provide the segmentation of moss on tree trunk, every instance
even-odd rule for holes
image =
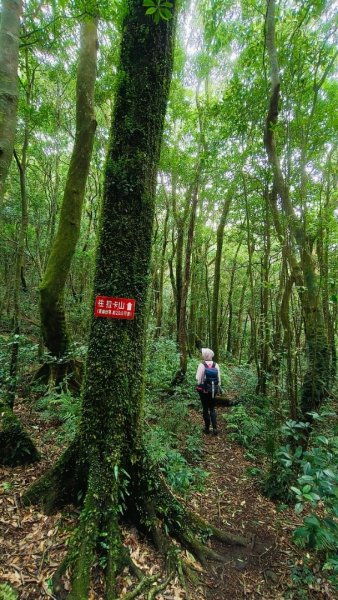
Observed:
[[[151,536],[156,546],[166,554],[170,571],[181,560],[171,538],[175,537],[201,559],[212,551],[195,538],[199,532],[210,533],[208,526],[197,522],[168,489],[159,471],[152,463],[142,443],[143,401],[144,390],[143,377],[146,314],[157,166],[172,67],[173,43],[175,19],[155,23],[147,16],[141,0],[129,0],[127,13],[124,20],[118,83],[106,173],[94,288],[94,295],[135,298],[136,306],[134,321],[92,317],[83,396],[81,426],[75,442],[77,459],[73,462],[65,454],[41,483],[36,483],[26,496],[26,501],[45,498],[50,508],[75,497],[80,488],[86,491],[78,529],[70,546],[69,554],[57,573],[54,588],[62,588],[62,572],[68,565],[72,573],[72,588],[68,598],[75,600],[87,600],[92,566],[97,553],[104,552],[106,559],[106,600],[116,598],[115,582],[117,574],[125,563],[135,568],[122,545],[119,523],[122,512]],[[73,463],[77,483],[72,487],[71,467]],[[62,480],[69,483],[67,493],[63,494]],[[149,585],[149,580],[142,578],[139,588]],[[54,487],[54,496],[50,491],[50,486]]]
[[[77,75],[76,128],[75,141],[68,172],[62,204],[58,229],[52,246],[45,273],[40,288],[40,307],[42,330],[44,342],[52,356],[58,359],[47,371],[52,381],[61,380],[70,372],[70,361],[67,355],[69,351],[69,335],[67,329],[64,302],[64,289],[80,232],[81,217],[86,184],[92,152],[96,127],[94,111],[94,92],[96,73],[97,39],[97,19],[87,16],[81,25],[81,42]]]

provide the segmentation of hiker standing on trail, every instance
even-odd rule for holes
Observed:
[[[221,381],[221,376],[218,364],[212,361],[214,353],[211,349],[205,348],[201,349],[203,361],[198,366],[196,377],[197,382],[196,391],[198,391],[201,401],[203,409],[203,417],[205,425],[203,432],[206,434],[210,434],[210,422],[212,426],[214,435],[218,434],[217,425],[217,419],[215,407],[216,403],[216,395],[220,389]]]

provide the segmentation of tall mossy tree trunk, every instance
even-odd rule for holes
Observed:
[[[198,541],[198,533],[207,531],[207,524],[189,511],[173,496],[160,473],[153,465],[143,444],[142,433],[144,385],[145,330],[157,167],[172,68],[175,17],[155,24],[146,14],[141,0],[129,0],[123,24],[122,44],[109,152],[107,161],[94,286],[94,294],[136,299],[135,320],[92,318],[83,395],[82,419],[78,436],[54,468],[27,492],[26,501],[41,500],[48,504],[49,509],[75,498],[79,487],[86,491],[79,525],[68,555],[57,573],[56,587],[60,588],[62,571],[68,566],[72,574],[72,588],[68,598],[74,600],[88,600],[91,568],[98,553],[105,553],[106,567],[105,574],[106,586],[105,599],[116,599],[116,575],[125,564],[133,565],[122,543],[119,521],[121,511],[141,529],[150,535],[157,547],[166,554],[171,573],[180,557],[171,539],[173,535],[202,560],[213,552]],[[145,587],[152,584],[152,579],[143,578],[140,585]],[[231,542],[244,543],[243,539],[230,536]],[[215,534],[224,539],[228,537],[214,529]]]
[[[44,342],[50,354],[58,360],[42,366],[37,376],[47,376],[51,383],[60,383],[69,372],[73,372],[72,387],[78,388],[81,382],[81,368],[67,357],[70,342],[66,322],[64,300],[64,291],[72,260],[80,233],[81,217],[86,184],[92,152],[96,127],[96,122],[94,112],[94,93],[96,74],[97,52],[97,21],[95,17],[86,16],[81,25],[81,36],[76,89],[76,129],[75,140],[66,182],[60,215],[60,219],[57,232],[52,245],[51,251],[40,288],[40,306],[42,330]]]
[[[18,93],[18,72],[20,19],[22,10],[22,0],[2,0],[1,7],[0,34],[0,204],[3,198],[5,181],[8,174],[13,154],[17,117]]]
[[[264,143],[273,174],[273,189],[269,196],[273,220],[278,237],[286,253],[291,274],[297,286],[303,315],[305,337],[307,349],[307,368],[302,384],[300,409],[302,418],[307,419],[307,413],[318,410],[323,401],[327,397],[330,384],[329,363],[329,350],[325,327],[319,280],[313,255],[313,241],[312,236],[304,231],[304,226],[294,209],[290,197],[290,191],[283,174],[276,141],[276,127],[279,115],[280,83],[279,69],[276,45],[275,22],[275,0],[268,0],[266,20],[266,44],[270,65],[271,92],[264,136]],[[287,233],[297,250],[298,255],[293,249],[283,231],[281,215],[277,203],[277,196],[280,197],[283,216],[287,224]],[[314,93],[318,94],[318,89],[314,89]]]

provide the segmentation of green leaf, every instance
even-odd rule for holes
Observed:
[[[296,503],[295,507],[295,511],[297,515],[301,514],[301,513],[303,509],[303,504],[299,502],[300,503]]]
[[[311,502],[315,499],[314,498],[312,494],[305,493],[303,494],[303,498],[304,498],[309,501]]]
[[[165,20],[170,20],[168,19],[172,18],[172,13],[166,8],[162,8],[161,6],[160,11],[160,13],[161,17]]]
[[[157,7],[153,7],[155,6],[148,8],[145,13],[146,14],[153,14],[157,11]]]
[[[328,468],[323,470],[323,474],[327,475],[326,476],[334,479],[336,475],[335,474],[331,469]]]
[[[155,2],[152,0],[144,0],[143,2],[143,6],[156,6]]]

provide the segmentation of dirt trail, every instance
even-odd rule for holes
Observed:
[[[206,600],[219,600],[256,599],[275,600],[296,597],[291,595],[286,596],[291,566],[297,559],[297,551],[290,542],[290,537],[294,515],[291,509],[281,514],[276,509],[275,504],[261,495],[258,487],[247,473],[247,468],[252,465],[245,459],[243,450],[228,440],[226,432],[226,423],[222,417],[230,408],[218,408],[219,436],[204,435],[204,457],[201,467],[210,473],[207,482],[207,488],[203,494],[196,495],[193,502],[194,508],[204,517],[220,528],[225,528],[234,534],[239,533],[251,539],[252,543],[248,547],[230,546],[214,542],[213,549],[226,556],[225,563],[210,562],[205,577],[204,593]],[[201,415],[193,412],[191,417],[202,424]]]
[[[279,514],[274,504],[261,495],[258,487],[246,473],[250,463],[245,459],[243,450],[229,441],[226,432],[226,425],[222,415],[231,409],[219,408],[219,436],[203,436],[204,452],[200,467],[209,472],[204,493],[195,494],[190,504],[203,517],[218,527],[250,538],[253,542],[247,547],[214,544],[214,550],[226,557],[223,563],[209,561],[202,574],[202,586],[191,591],[189,600],[234,600],[244,599],[285,600],[333,600],[335,596],[328,592],[312,592],[305,596],[289,591],[291,566],[303,556],[291,544],[291,533],[296,519],[292,509]],[[0,582],[10,583],[19,593],[20,600],[43,600],[54,597],[50,594],[49,581],[66,552],[68,538],[79,512],[73,509],[47,517],[38,507],[23,507],[20,501],[21,495],[27,486],[55,461],[61,449],[54,443],[57,432],[53,424],[37,421],[35,414],[26,403],[17,407],[23,422],[39,446],[44,460],[28,467],[6,468],[1,469],[0,491]],[[146,574],[164,573],[163,559],[146,540],[142,538],[131,528],[124,531],[124,540],[132,555],[133,559]],[[176,578],[157,600],[188,600],[187,596]],[[101,573],[99,569],[88,600],[103,600]],[[126,573],[121,578],[119,593],[126,593],[136,584]],[[202,427],[202,418],[200,413],[193,410],[190,417]]]

